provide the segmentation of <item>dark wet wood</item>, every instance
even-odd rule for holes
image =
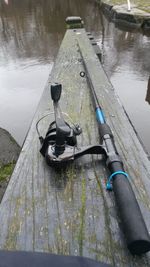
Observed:
[[[87,83],[86,78],[81,78],[79,74],[83,67],[77,45],[78,41],[83,55],[101,103],[105,111],[106,118],[114,133],[118,150],[124,161],[125,167],[131,178],[132,185],[148,227],[150,230],[150,164],[144,151],[111,85],[106,76],[104,71],[83,28],[76,31],[68,30],[61,46],[58,56],[42,97],[39,107],[24,145],[14,172],[0,207],[0,248],[2,249],[51,252],[59,254],[81,255],[106,262],[110,263],[114,266],[130,267],[149,266],[150,257],[149,253],[141,258],[132,257],[127,250],[117,214],[113,194],[105,191],[105,180],[108,174],[103,161],[100,156],[86,156],[76,162],[60,173],[47,166],[39,151],[40,146],[36,132],[35,125],[38,119],[53,110],[49,92],[50,83],[57,82],[62,83],[63,89],[61,104],[62,110],[70,115],[74,121],[80,123],[83,129],[83,134],[79,139],[79,145],[93,144],[98,142],[98,136],[97,127],[89,90]],[[40,130],[43,136],[48,127],[49,122],[53,120],[52,115],[43,120],[40,125]]]

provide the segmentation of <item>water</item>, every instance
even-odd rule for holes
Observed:
[[[148,78],[150,74],[150,37],[134,32],[130,32],[118,29],[103,17],[98,7],[93,0],[68,0],[64,1],[60,0],[21,0],[8,0],[8,5],[2,0],[0,2],[0,126],[8,130],[21,146],[23,142],[33,117],[57,53],[65,32],[65,17],[72,15],[78,15],[82,17],[85,22],[87,31],[91,31],[98,42],[103,54],[103,64],[110,79],[135,128],[148,152],[150,153],[150,144],[149,140],[150,132],[150,125],[149,121],[150,115],[150,108],[149,103],[145,101],[147,92]]]
[[[103,43],[104,51],[104,66],[119,97],[134,127],[146,150],[150,155],[150,140],[149,142],[150,130],[150,83],[148,91],[148,82],[150,75],[150,37],[144,36],[140,33],[122,31],[114,27],[111,23],[108,28],[108,25],[105,30],[105,34]]]

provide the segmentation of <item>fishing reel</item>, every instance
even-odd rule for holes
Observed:
[[[82,130],[78,124],[73,124],[71,127],[69,123],[65,121],[59,105],[59,101],[61,96],[62,89],[62,85],[56,83],[51,85],[51,97],[53,101],[55,120],[50,124],[47,132],[45,137],[44,139],[41,135],[39,138],[41,143],[41,147],[40,152],[45,158],[48,165],[53,166],[63,165],[73,160],[86,154],[105,154],[105,149],[100,145],[81,147],[79,148],[77,145],[77,136],[79,136],[82,132]]]

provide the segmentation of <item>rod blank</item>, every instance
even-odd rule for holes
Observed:
[[[124,234],[127,242],[127,246],[129,250],[132,254],[136,254],[139,255],[148,252],[150,249],[150,236],[145,223],[138,203],[130,183],[128,179],[125,175],[119,173],[124,172],[123,162],[121,161],[115,145],[113,135],[109,126],[105,121],[102,124],[101,120],[97,120],[98,124],[100,138],[104,143],[105,148],[106,146],[106,164],[111,174],[118,173],[113,179],[112,184],[113,182],[113,187],[115,199],[118,209],[121,221]],[[94,87],[94,86],[89,73],[80,48],[78,43],[79,50],[83,63],[86,75],[87,80],[91,93],[95,110],[99,108],[102,113],[102,108],[99,103]]]

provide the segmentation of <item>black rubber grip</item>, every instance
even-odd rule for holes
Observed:
[[[101,142],[103,141],[103,137],[107,134],[112,138],[113,138],[113,135],[111,130],[108,124],[104,123],[105,124],[100,124],[98,125],[99,129],[99,133]]]
[[[122,224],[122,226],[127,242],[127,246],[131,253],[139,255],[148,252],[150,249],[150,236],[143,218],[140,208],[136,199],[130,183],[128,178],[126,177],[122,174],[119,174],[115,175],[112,182],[116,203],[118,207],[119,212]],[[111,173],[113,173],[121,170],[124,171],[120,162],[112,162],[109,166]]]

